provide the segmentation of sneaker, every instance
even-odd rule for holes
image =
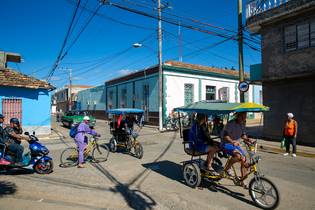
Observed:
[[[294,157],[295,159],[296,155],[295,152],[294,154],[293,152],[292,157]]]
[[[288,153],[284,153],[283,156],[288,156],[290,154]]]
[[[1,159],[0,160],[0,165],[10,165],[11,163],[3,158]]]

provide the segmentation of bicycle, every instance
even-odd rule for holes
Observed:
[[[98,163],[107,161],[109,154],[109,149],[106,145],[102,145],[98,144],[98,138],[95,136],[91,136],[93,137],[89,139],[88,144],[84,151],[84,160],[88,161],[92,161]],[[64,150],[61,154],[60,159],[60,166],[66,168],[66,167],[70,167],[77,166],[79,162],[78,159],[78,152],[79,152],[77,147],[69,147]]]
[[[252,199],[256,205],[264,209],[274,209],[278,206],[280,198],[279,192],[276,186],[268,179],[263,176],[260,172],[258,168],[258,164],[260,157],[256,155],[257,147],[257,143],[255,142],[251,144],[246,144],[246,149],[249,155],[249,159],[248,172],[244,177],[238,176],[234,165],[232,165],[232,172],[228,174],[225,170],[226,164],[223,168],[222,163],[217,157],[213,159],[212,167],[220,174],[215,174],[209,171],[203,167],[203,162],[201,159],[197,160],[189,161],[184,162],[183,169],[183,173],[184,179],[187,185],[194,188],[200,185],[202,178],[212,181],[216,182],[222,179],[228,179],[233,181],[234,185],[239,186],[244,186],[243,181],[247,179],[252,173],[254,176],[250,181],[248,187],[249,193]],[[227,164],[231,157],[221,152],[220,152],[218,157],[223,157],[228,158]]]

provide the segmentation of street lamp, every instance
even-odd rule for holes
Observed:
[[[134,43],[133,46],[134,48],[138,48],[142,47],[142,44],[140,43]]]

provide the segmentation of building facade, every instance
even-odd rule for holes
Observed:
[[[24,131],[32,132],[34,131],[38,134],[50,134],[51,130],[51,91],[55,88],[49,84],[45,82],[26,75],[20,73],[8,68],[0,69],[0,111],[5,117],[4,127],[9,124],[10,119],[14,117],[19,119],[22,125]]]
[[[230,102],[239,102],[238,78],[238,71],[221,69],[172,61],[168,61],[163,64],[163,108],[163,121],[170,114],[175,107],[183,106],[183,105],[202,100],[224,100]],[[105,84],[106,103],[105,108],[108,109],[128,107],[129,108],[139,108],[145,110],[145,121],[154,124],[158,124],[159,120],[159,98],[158,75],[158,66],[154,66],[147,69],[108,81]],[[253,102],[259,102],[263,100],[258,98],[262,95],[260,85],[250,85],[250,89],[245,95],[246,101]]]
[[[84,90],[78,92],[76,96],[76,109],[82,111],[80,110],[88,111],[90,114],[99,119],[105,119],[106,99],[105,85],[101,85],[95,87]]]
[[[312,116],[315,110],[315,16],[315,0],[300,0],[280,1],[276,0],[266,6],[260,1],[248,1],[247,10],[247,17],[246,24],[249,30],[254,34],[260,34],[262,38],[262,79],[264,104],[271,107],[271,111],[265,114],[264,125],[264,136],[272,138],[281,138],[284,121],[288,112],[294,113],[295,117],[299,124],[298,133],[298,142],[303,144],[315,146],[315,141],[312,133],[315,123],[315,118]]]
[[[67,85],[62,88],[57,89],[53,94],[52,104],[54,105],[56,110],[64,112],[69,110],[71,106],[71,109],[76,109],[76,95],[79,91],[84,90],[90,88],[94,87],[93,86],[81,85],[72,85],[71,88],[71,96],[72,101],[70,103],[70,90],[69,85]]]

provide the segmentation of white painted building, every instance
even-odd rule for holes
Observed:
[[[239,75],[238,71],[233,70],[221,69],[173,61],[168,61],[163,64],[163,121],[175,107],[183,106],[183,105],[202,100],[225,100],[229,102],[239,102],[239,94],[238,85]],[[158,112],[159,97],[158,90],[158,69],[156,65],[147,69],[143,70],[105,82],[106,102],[106,109],[126,107],[131,108],[137,108],[144,109],[146,114],[145,120],[157,125],[159,113]],[[254,102],[258,103],[262,101],[261,94],[262,89],[260,85],[250,85],[249,91],[245,95],[245,100],[249,102]]]

